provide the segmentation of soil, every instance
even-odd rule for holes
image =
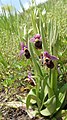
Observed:
[[[5,103],[10,102],[14,100],[14,101],[18,101],[17,97],[15,96],[17,95],[24,96],[22,95],[27,93],[24,92],[24,93],[20,91],[21,87],[17,88],[16,89],[14,88],[7,88],[9,89],[2,88],[2,90],[0,92],[0,120],[46,120],[42,117],[40,118],[36,118],[36,117],[31,119],[28,115],[27,112],[22,108],[24,107],[13,108],[6,106],[2,103]]]

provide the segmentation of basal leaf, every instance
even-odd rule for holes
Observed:
[[[40,99],[36,96],[35,91],[35,89],[31,89],[31,90],[28,95],[26,101],[27,110],[29,108],[31,101],[31,99],[35,100],[37,103],[39,109],[41,105],[41,103]]]
[[[44,103],[45,107],[47,108],[51,115],[52,113],[53,115],[54,110],[55,112],[56,106],[56,99],[55,95],[53,96]]]
[[[64,101],[66,95],[67,87],[67,83],[65,84],[60,88],[57,100],[57,106],[56,111],[58,111],[62,105]]]
[[[62,93],[63,92],[60,92],[57,99],[57,104],[56,111],[58,111],[63,103],[63,102],[65,98],[66,92]]]
[[[60,92],[65,93],[63,92],[67,91],[67,83],[65,84],[60,88]]]
[[[53,97],[49,99],[43,104],[47,107],[41,111],[39,112],[44,116],[49,116],[53,114],[56,108],[56,97],[55,96],[51,96]]]
[[[41,115],[46,116],[50,116],[51,114],[51,112],[46,108],[47,109],[42,109],[44,110],[40,111]]]

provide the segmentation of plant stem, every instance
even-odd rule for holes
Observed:
[[[51,88],[53,89],[55,94],[56,94],[57,88],[57,61],[54,61],[54,68],[52,69],[51,76]],[[54,50],[52,46],[52,54],[56,55],[55,54],[55,48]]]
[[[54,91],[55,95],[56,94],[57,88],[57,73],[56,68],[54,68],[51,75],[51,87]]]
[[[49,86],[51,82],[51,76],[52,72],[50,68],[50,72],[49,81]]]

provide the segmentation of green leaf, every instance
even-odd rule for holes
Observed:
[[[42,109],[44,110],[40,111],[41,115],[46,116],[50,116],[51,114],[51,112],[46,108],[47,109]]]
[[[57,100],[57,106],[56,111],[58,111],[63,103],[66,95],[67,87],[67,83],[65,84],[60,88]]]
[[[60,92],[57,99],[57,104],[56,111],[58,111],[63,103],[63,102],[65,98],[66,92],[62,93],[63,92]]]
[[[41,19],[41,28],[42,40],[43,45],[42,43],[43,46],[43,49],[44,51],[47,50],[47,46],[45,45],[47,45],[44,39],[45,39],[44,28],[43,27],[43,23]]]
[[[65,93],[63,92],[67,91],[67,83],[65,84],[60,88],[60,92]]]
[[[31,98],[32,99],[36,101],[39,109],[40,109],[41,103],[40,99],[36,96],[35,89],[31,89],[27,97],[26,102],[27,110],[29,107],[31,102]]]
[[[48,89],[46,84],[44,91],[45,96],[45,98],[48,93]]]
[[[54,94],[53,90],[52,90],[48,84],[47,82],[47,86],[48,94],[48,98],[51,98]]]
[[[53,96],[44,103],[44,104],[46,107],[44,110],[40,111],[41,114],[45,116],[49,116],[53,114],[56,108],[56,99],[55,95]]]
[[[32,9],[31,13],[31,17],[32,21],[31,20],[33,28],[36,34],[37,33],[38,33],[36,21],[35,9]]]
[[[39,90],[39,95],[42,102],[42,104],[45,98],[48,93],[47,85],[46,84],[48,75],[47,77],[45,74],[45,76],[41,82],[41,86]]]
[[[52,117],[52,120],[56,120],[55,116],[53,119]]]

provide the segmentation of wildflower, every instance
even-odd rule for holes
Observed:
[[[42,44],[41,35],[40,34],[36,34],[32,39],[31,37],[31,42],[34,42],[36,49],[42,49]]]
[[[31,73],[29,71],[28,76],[28,78],[26,80],[33,86],[37,85],[36,84],[33,78],[32,77]]]
[[[20,57],[23,53],[28,60],[30,58],[30,54],[27,46],[26,47],[22,41],[20,44],[21,49],[20,53]]]
[[[52,69],[53,67],[54,69],[54,63],[51,61],[53,60],[47,59],[46,58],[45,63],[47,67]]]
[[[51,69],[55,67],[54,66],[53,60],[57,60],[59,59],[55,56],[51,55],[46,51],[44,53],[45,60],[44,65],[45,63],[47,67]]]
[[[55,56],[51,55],[46,51],[45,50],[44,55],[45,57],[50,59],[53,60],[57,60],[59,59]]]

